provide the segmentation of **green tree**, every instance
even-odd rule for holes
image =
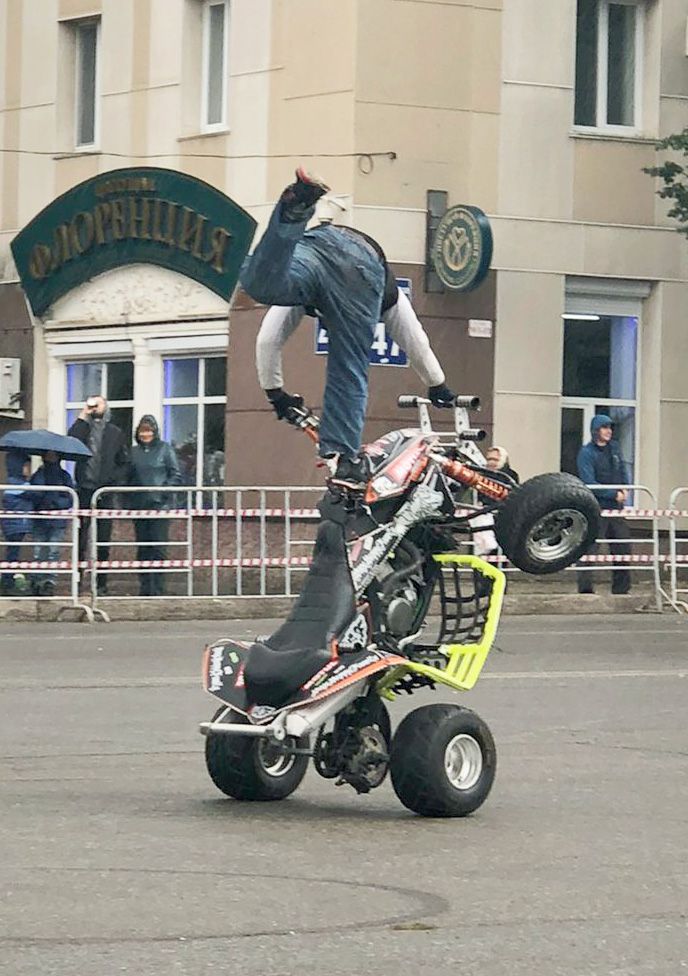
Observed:
[[[661,166],[645,167],[643,171],[654,177],[660,178],[664,183],[657,191],[658,197],[674,201],[667,215],[678,222],[678,231],[688,237],[688,127],[681,132],[670,136],[658,143],[657,147],[658,151],[671,150],[682,153],[686,161],[683,165],[674,160],[667,160]]]

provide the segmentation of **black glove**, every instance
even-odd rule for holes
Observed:
[[[428,392],[428,396],[432,403],[437,407],[450,408],[455,405],[456,394],[443,383],[429,388]]]
[[[304,400],[302,396],[289,394],[281,388],[266,390],[266,394],[273,407],[279,420],[285,419],[290,422],[294,417],[291,413],[294,409],[301,410],[304,405]]]

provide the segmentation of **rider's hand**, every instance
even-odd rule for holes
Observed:
[[[288,393],[281,388],[274,388],[276,389],[266,390],[266,394],[274,409],[278,419],[285,419],[290,422],[294,417],[290,414],[294,409],[299,410],[303,409],[304,403],[303,397],[299,395],[292,395]]]
[[[434,406],[449,408],[454,406],[456,394],[444,384],[439,384],[428,389],[428,396]]]

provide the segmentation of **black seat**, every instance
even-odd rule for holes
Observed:
[[[353,619],[355,612],[355,595],[348,564],[342,526],[330,521],[323,521],[319,527],[312,562],[301,593],[284,624],[265,642],[253,644],[248,655],[244,675],[247,697],[250,703],[278,707],[286,702],[301,686],[331,659],[331,642]]]

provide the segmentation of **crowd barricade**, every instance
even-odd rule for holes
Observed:
[[[315,527],[320,517],[315,503],[322,495],[322,486],[246,486],[178,487],[106,487],[94,492],[90,514],[93,522],[90,541],[90,588],[94,604],[104,590],[104,581],[119,574],[138,575],[143,586],[146,577],[167,576],[185,577],[184,593],[176,592],[169,595],[193,597],[237,596],[241,597],[294,596],[293,575],[307,570],[315,537]],[[107,541],[98,539],[98,524],[104,521],[129,524],[148,519],[167,521],[176,528],[170,540],[147,542],[137,541],[125,530],[126,537]],[[103,558],[106,550],[120,550],[137,548],[136,558]],[[145,508],[145,495],[162,495],[166,501],[164,507]],[[166,550],[164,559],[144,559],[145,548]],[[113,593],[108,587],[108,596],[133,595]],[[143,496],[139,505],[136,496]]]
[[[670,583],[670,590],[671,602],[675,609],[688,612],[688,603],[686,599],[688,592],[688,587],[680,585],[679,572],[680,567],[688,564],[688,533],[679,536],[678,521],[688,519],[688,510],[680,508],[681,503],[685,504],[688,493],[688,486],[676,487],[671,494],[669,504],[670,508],[669,529]]]
[[[51,572],[68,577],[71,604],[78,605],[79,579],[87,576],[94,608],[100,597],[98,582],[121,576],[130,580],[107,590],[110,597],[130,597],[138,594],[130,579],[156,576],[175,581],[168,595],[179,597],[238,597],[293,596],[298,588],[294,578],[308,569],[319,516],[316,504],[323,490],[320,486],[243,486],[107,487],[94,492],[91,509],[79,512],[77,496],[70,488],[34,486],[29,490],[70,492],[73,508],[57,512],[28,513],[31,518],[63,518],[71,523],[61,547],[66,557],[48,565],[28,558],[13,562],[0,562],[0,572],[21,571],[29,575]],[[632,492],[633,507],[603,511],[604,518],[621,518],[637,523],[630,542],[633,552],[620,554],[617,546],[630,544],[625,540],[607,539],[599,540],[609,551],[591,553],[566,572],[625,567],[652,577],[656,610],[669,603],[676,609],[688,609],[688,603],[681,600],[688,590],[679,586],[679,567],[688,563],[687,539],[677,531],[677,520],[688,515],[676,507],[688,488],[678,488],[672,493],[669,509],[659,509],[653,492],[644,485],[618,486]],[[170,529],[162,540],[135,539],[135,522],[164,519]],[[88,558],[78,561],[79,517],[92,520]],[[487,557],[508,573],[519,573],[499,550]],[[98,525],[107,520],[117,527],[110,542],[98,537]],[[163,507],[143,508],[151,492],[164,498]],[[669,553],[661,553],[660,529],[669,526]],[[146,549],[163,548],[165,558],[145,558]],[[670,570],[670,593],[662,589],[662,569]],[[24,513],[0,513],[0,518],[25,518]],[[37,544],[24,541],[24,548]],[[1,490],[17,486],[0,486]]]
[[[601,514],[605,519],[616,519],[620,518],[634,522],[650,522],[650,532],[648,537],[639,536],[637,532],[630,540],[607,538],[598,540],[598,545],[607,544],[610,553],[604,554],[598,551],[584,555],[575,569],[583,573],[592,572],[601,565],[609,569],[627,569],[631,572],[651,574],[656,609],[661,612],[666,595],[662,586],[661,567],[668,557],[660,552],[660,520],[666,513],[658,508],[657,499],[653,491],[646,486],[638,484],[624,485],[605,485],[605,490],[622,490],[627,492],[633,504],[621,509],[602,509]],[[629,545],[641,550],[629,553],[614,552],[616,548]],[[645,508],[638,504],[638,494],[641,502],[647,500],[648,504]],[[600,487],[597,485],[588,485],[592,489]]]
[[[68,577],[69,600],[73,606],[79,606],[79,566],[78,555],[79,503],[77,493],[68,486],[0,484],[0,522],[30,521],[30,529],[20,541],[7,539],[3,529],[4,557],[8,547],[16,547],[22,557],[16,560],[0,559],[0,573],[4,582],[12,578],[12,586],[2,585],[2,596],[9,597],[31,595],[17,589],[14,577],[22,577],[37,583],[44,576]],[[55,510],[8,511],[4,508],[4,491],[19,492],[29,495],[52,494],[69,495],[71,503],[70,508]],[[47,542],[33,537],[37,523],[55,521],[67,522],[62,540]],[[59,550],[60,559],[52,560],[37,560],[36,548],[47,546]],[[46,598],[65,602],[65,595],[59,593]]]

